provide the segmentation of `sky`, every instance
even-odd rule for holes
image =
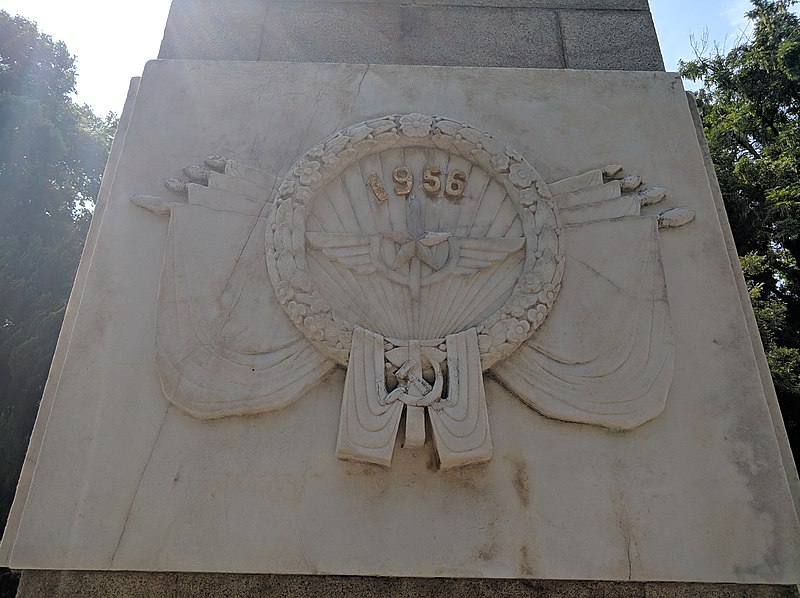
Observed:
[[[71,53],[75,55],[78,68],[77,101],[89,104],[99,114],[103,115],[110,111],[120,112],[126,96],[130,78],[141,74],[144,64],[157,56],[171,0],[0,0],[0,8],[12,14],[19,14],[38,23],[41,31],[65,42]],[[689,59],[695,56],[691,39],[701,41],[706,35],[711,44],[716,43],[724,48],[731,48],[747,29],[744,14],[750,5],[749,0],[649,0],[667,69],[674,72],[680,58]]]

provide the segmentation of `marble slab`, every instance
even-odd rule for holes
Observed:
[[[31,449],[0,549],[0,563],[18,569],[102,570],[716,582],[790,584],[800,581],[797,479],[780,425],[774,423],[774,395],[763,380],[728,236],[682,84],[674,74],[442,67],[162,60],[149,63],[124,118],[129,120],[102,209],[98,209],[34,433]],[[285,257],[323,278],[362,266],[357,236],[385,206],[365,164],[379,154],[387,209],[404,206],[410,235],[414,201],[402,194],[405,174],[387,168],[406,165],[418,178],[438,150],[453,167],[465,159],[466,194],[442,167],[443,190],[415,201],[468,210],[481,172],[499,185],[497,199],[475,199],[496,212],[477,212],[473,222],[484,227],[475,260],[491,248],[497,267],[524,282],[481,284],[498,292],[456,331],[442,324],[442,344],[402,343],[390,328],[357,333],[361,297],[336,301],[335,286],[319,283],[323,298],[296,299],[304,282],[292,276]],[[491,432],[476,437],[452,432],[453,404],[423,403],[436,386],[413,393],[410,375],[432,379],[428,369],[386,372],[407,388],[400,401],[397,438],[370,462],[371,427],[343,447],[340,420],[362,404],[348,347],[313,328],[328,312],[347,322],[369,355],[413,353],[462,373],[448,381],[447,392],[463,391],[465,412]],[[317,202],[312,209],[301,187],[320,197],[355,171],[335,170],[350,160],[364,171],[360,194],[349,186],[357,227],[343,255]],[[382,296],[389,308],[424,300],[436,277],[421,266],[409,290]],[[434,271],[442,266],[426,207],[413,241],[433,250]],[[411,269],[426,251],[414,243],[388,270]],[[288,347],[292,357],[271,374],[268,356]],[[477,236],[454,229],[450,251]],[[209,350],[232,352],[221,361],[194,358]],[[180,347],[199,338],[204,341],[181,357]],[[628,355],[611,369],[601,358]],[[330,153],[343,162],[326,170]],[[550,268],[527,271],[529,260]],[[519,288],[525,309],[512,302]]]

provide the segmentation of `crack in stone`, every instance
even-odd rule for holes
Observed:
[[[156,447],[160,438],[164,424],[171,408],[171,405],[166,409],[158,430],[156,437],[152,446],[146,462],[143,468],[135,491],[128,508],[121,532],[111,557],[111,566],[113,567],[116,556],[126,531],[133,508],[147,470],[150,463],[154,455]]]
[[[360,94],[362,85],[366,77],[370,70],[371,66],[368,62],[366,68],[359,82],[358,83],[356,92],[355,97],[357,99]]]
[[[635,300],[639,300],[640,298],[632,295],[624,289],[620,287],[612,280],[585,262],[570,255],[570,259],[583,266],[598,277],[606,281],[623,296]]]
[[[632,554],[631,556],[632,544],[630,534],[630,530],[628,522],[626,522],[623,529],[624,537],[626,544],[626,552],[628,568],[628,573],[627,580],[631,582],[632,576]]]

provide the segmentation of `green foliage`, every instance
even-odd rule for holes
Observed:
[[[783,342],[788,330],[787,311],[786,302],[776,297],[765,294],[763,283],[754,281],[768,272],[766,256],[750,253],[739,258],[747,281],[750,297],[777,392],[789,398],[800,395],[800,348],[793,346],[785,346]]]
[[[0,443],[0,527],[4,526],[57,339],[80,254],[116,124],[116,116],[98,118],[89,107],[78,105],[70,98],[75,89],[75,64],[65,45],[39,32],[35,24],[0,10]]]
[[[727,53],[717,50],[708,55],[700,52],[695,60],[681,63],[681,75],[702,82],[703,87],[696,96],[710,150],[714,161],[751,298],[796,459],[800,452],[800,267],[800,78],[800,18],[789,10],[797,0],[751,0],[753,7],[747,15],[754,25],[748,38]]]

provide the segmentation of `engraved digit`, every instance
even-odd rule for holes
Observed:
[[[430,197],[434,197],[441,191],[441,181],[439,177],[441,173],[439,168],[435,166],[424,166],[423,175],[422,190]]]
[[[456,169],[449,172],[447,178],[445,189],[445,193],[450,199],[457,200],[463,196],[466,185],[466,174],[461,170]]]
[[[413,191],[413,182],[414,180],[413,175],[407,166],[398,166],[393,172],[393,179],[397,184],[394,189],[395,194],[399,196],[407,196]]]
[[[387,201],[389,197],[377,173],[374,172],[369,175],[368,180],[368,185],[379,202]]]

